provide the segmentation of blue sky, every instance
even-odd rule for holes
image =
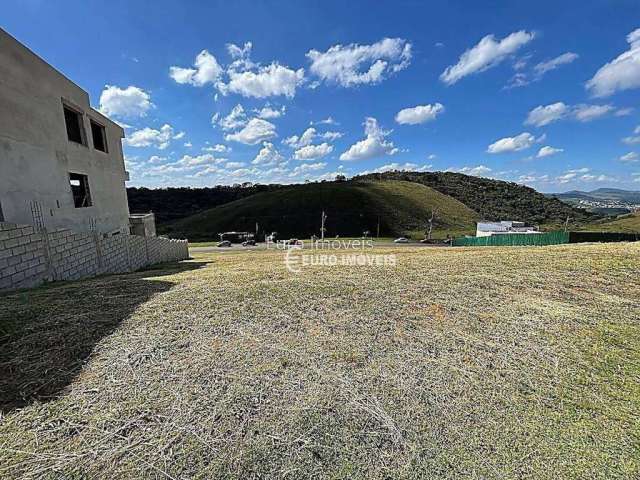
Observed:
[[[125,155],[133,186],[205,186],[246,182],[296,182],[389,169],[452,170],[524,183],[544,192],[609,187],[640,189],[640,3],[636,1],[567,2],[271,1],[176,2],[86,1],[4,0],[0,26],[88,91],[95,106],[126,127]]]

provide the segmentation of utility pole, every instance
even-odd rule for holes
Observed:
[[[564,231],[565,232],[567,232],[569,221],[570,217],[568,215],[567,218],[565,222]]]
[[[325,221],[327,218],[324,211],[322,211],[321,218],[321,241],[324,241],[325,230]]]
[[[429,220],[428,221],[429,225],[427,235],[427,239],[430,240],[431,240],[432,231],[434,218],[437,212],[437,209],[433,209],[431,213],[431,216]]]
[[[380,217],[378,214],[377,221],[377,233],[376,238],[379,238],[380,236]]]

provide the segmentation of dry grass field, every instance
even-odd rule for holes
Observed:
[[[53,285],[30,291],[0,295],[0,478],[210,479],[215,478],[543,478],[640,478],[640,244],[460,249],[396,248],[377,252],[398,254],[396,267],[308,267],[296,276],[284,269],[281,251],[199,254],[194,260],[136,273]]]

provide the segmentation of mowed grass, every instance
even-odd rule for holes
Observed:
[[[376,249],[375,253],[397,253],[397,267],[308,267],[296,276],[285,269],[281,252],[264,251],[199,254],[194,260],[143,272],[62,284],[1,296],[0,393],[3,414],[0,424],[0,478],[476,478],[625,478],[640,477],[640,245],[631,243],[510,248]]]

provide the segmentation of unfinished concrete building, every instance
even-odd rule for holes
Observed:
[[[102,234],[129,233],[129,214],[125,184],[128,175],[125,169],[121,143],[124,133],[121,127],[91,107],[87,93],[0,28],[0,222],[34,225],[38,229],[66,228],[82,232],[97,232]]]
[[[75,280],[105,274],[130,272],[157,263],[188,259],[188,241],[155,237],[154,214],[133,215],[130,221],[125,183],[127,179],[122,150],[123,129],[90,106],[88,94],[0,28],[0,291],[37,286],[50,281]]]

